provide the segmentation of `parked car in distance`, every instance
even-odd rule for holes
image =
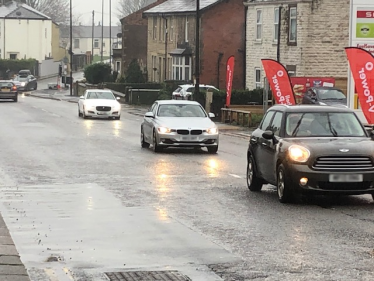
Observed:
[[[278,200],[283,203],[292,202],[298,194],[305,196],[309,194],[338,194],[349,195],[370,194],[374,197],[374,145],[373,134],[369,135],[355,113],[350,109],[343,107],[303,105],[290,106],[282,105],[275,105],[267,111],[260,125],[251,135],[247,152],[247,186],[252,191],[260,191],[266,182],[277,186]]]
[[[13,83],[17,86],[18,91],[24,91],[37,90],[37,80],[33,75],[23,76],[17,75],[16,77],[12,79]]]
[[[141,148],[148,148],[152,143],[152,147],[155,152],[161,152],[164,148],[173,147],[196,147],[194,148],[206,147],[209,153],[217,153],[219,142],[219,134],[217,126],[210,118],[215,118],[213,113],[207,114],[203,107],[199,103],[194,101],[176,100],[165,100],[163,101],[156,101],[145,115],[141,127]]]
[[[18,100],[18,93],[17,88],[12,81],[8,80],[0,80],[0,99],[4,100],[5,99],[11,99],[15,102],[19,101]]]
[[[177,89],[172,93],[172,99],[177,100],[191,100],[192,98],[192,96],[195,90],[195,85],[191,84],[185,84],[183,85],[179,85]],[[219,90],[215,87],[210,85],[199,84],[199,89],[202,91],[206,91],[209,89],[214,91],[218,91]]]
[[[302,99],[302,104],[307,104],[328,105],[347,105],[347,98],[343,92],[338,88],[332,87],[310,87],[304,95]]]
[[[86,119],[89,117],[101,118],[114,119],[120,120],[121,114],[121,104],[117,101],[121,98],[118,97],[116,98],[112,91],[108,90],[91,89],[85,91],[84,95],[79,98],[78,103],[78,116]]]

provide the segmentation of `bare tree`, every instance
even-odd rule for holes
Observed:
[[[38,11],[43,13],[48,16],[55,22],[59,24],[69,24],[70,12],[69,8],[70,8],[69,0],[21,0],[20,2],[24,3],[30,6]]]
[[[119,3],[117,11],[117,15],[119,18],[120,19],[137,11],[144,7],[145,7],[150,4],[156,2],[156,0],[119,0]]]

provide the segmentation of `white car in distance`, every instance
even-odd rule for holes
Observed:
[[[117,101],[121,98],[118,97],[116,98],[112,91],[108,90],[90,89],[91,90],[86,90],[84,95],[79,98],[78,105],[78,116],[86,119],[89,117],[115,119],[119,120],[121,113],[121,104]]]

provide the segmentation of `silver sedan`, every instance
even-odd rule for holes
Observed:
[[[166,100],[162,101],[156,101],[145,115],[141,127],[141,146],[146,149],[152,144],[154,152],[161,152],[164,148],[171,147],[206,147],[209,153],[217,153],[219,142],[219,135],[217,126],[210,118],[214,117],[213,113],[208,114],[198,102],[182,100]]]

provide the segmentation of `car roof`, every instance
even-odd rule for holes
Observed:
[[[286,112],[298,113],[309,112],[352,112],[354,111],[346,107],[321,105],[313,105],[301,104],[299,105],[275,105],[268,109],[269,110],[276,110]]]
[[[199,105],[201,104],[195,101],[185,100],[157,100],[156,102],[161,105],[162,104],[188,104],[195,105]]]
[[[109,88],[108,90],[102,89],[87,89],[86,92],[112,92]]]
[[[190,87],[195,87],[195,85],[191,84],[185,84],[181,85],[178,85],[178,86],[183,88]],[[210,87],[215,88],[214,86],[210,85],[203,84],[199,84],[199,87]]]

